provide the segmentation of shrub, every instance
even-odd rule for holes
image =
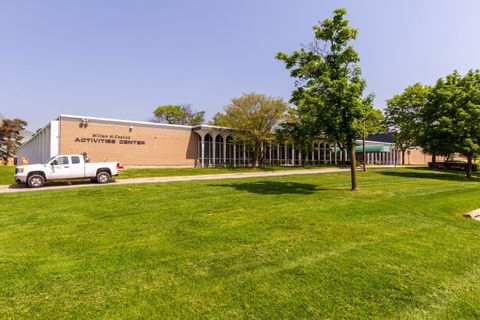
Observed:
[[[429,162],[428,165],[430,168],[441,169],[453,170],[460,171],[466,171],[467,166],[467,162],[437,162],[434,164],[431,162]],[[473,173],[478,171],[478,164],[476,163],[472,163],[472,169]]]

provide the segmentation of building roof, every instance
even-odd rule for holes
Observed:
[[[182,125],[170,124],[160,123],[148,121],[143,121],[123,120],[119,119],[105,118],[86,116],[74,115],[62,114],[58,116],[57,120],[64,119],[74,119],[82,121],[90,121],[110,123],[115,123],[129,125],[151,126],[165,128],[194,130],[198,129],[207,128],[226,129],[226,128],[214,126],[206,125],[198,125],[194,126]]]
[[[367,140],[372,141],[388,143],[394,143],[393,133],[382,133],[380,134],[372,134],[368,135]]]
[[[65,119],[74,119],[82,121],[92,121],[99,122],[116,123],[128,125],[144,125],[160,127],[169,128],[174,128],[187,129],[191,130],[193,128],[190,126],[159,123],[144,121],[140,121],[126,120],[107,118],[96,117],[86,116],[75,115],[61,114],[56,120]]]

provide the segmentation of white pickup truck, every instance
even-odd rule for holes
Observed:
[[[26,184],[32,188],[42,187],[46,181],[65,180],[90,179],[99,183],[106,183],[110,181],[113,176],[117,176],[123,167],[117,162],[104,162],[90,163],[85,161],[83,155],[59,155],[51,158],[43,164],[36,164],[17,166],[15,172],[15,182],[22,184]]]

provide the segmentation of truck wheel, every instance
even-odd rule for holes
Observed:
[[[107,172],[103,172],[105,171],[97,173],[96,177],[96,181],[100,184],[104,184],[109,182],[110,180],[110,174]]]
[[[45,182],[45,179],[42,175],[38,174],[33,174],[28,178],[27,183],[30,188],[38,188],[43,186]]]

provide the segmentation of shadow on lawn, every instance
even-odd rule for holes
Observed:
[[[247,183],[234,183],[230,184],[210,185],[216,187],[218,186],[223,187],[228,187],[233,188],[239,191],[246,191],[252,193],[271,195],[294,194],[313,194],[315,191],[324,190],[326,189],[317,188],[317,186],[313,184],[290,182],[262,181]]]
[[[43,188],[58,186],[63,186],[80,185],[89,184],[93,185],[97,183],[89,179],[83,179],[81,180],[74,180],[68,181],[70,180],[62,181],[47,181],[42,189]],[[12,184],[7,186],[10,189],[25,189],[29,187],[25,184]],[[115,183],[116,181],[117,180],[113,179],[108,183]]]
[[[440,170],[427,168],[408,168],[409,172],[403,171],[382,171],[378,173],[388,176],[401,177],[407,178],[430,179],[444,180],[455,181],[465,181],[480,182],[480,176],[477,174],[473,175],[472,180],[466,180],[465,172],[451,171]]]

